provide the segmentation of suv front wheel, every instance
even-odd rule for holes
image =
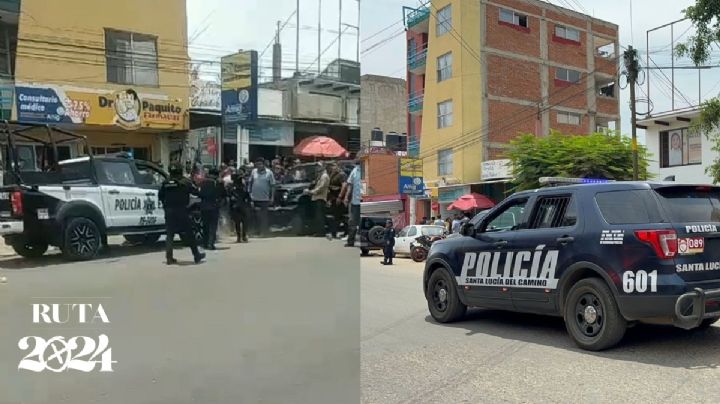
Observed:
[[[574,341],[580,348],[592,351],[600,351],[616,345],[623,337],[627,328],[627,323],[620,313],[616,302],[609,288],[602,279],[595,278],[581,279],[570,289],[564,305],[564,318],[567,330]]]
[[[457,290],[450,274],[445,268],[440,268],[433,271],[427,285],[426,297],[431,315],[435,320],[441,323],[447,323],[456,321],[462,318],[466,312],[467,308],[459,299]]]
[[[93,259],[99,251],[102,245],[102,236],[100,231],[95,222],[87,218],[81,217],[76,217],[68,220],[64,229],[62,252],[68,259],[78,261]]]

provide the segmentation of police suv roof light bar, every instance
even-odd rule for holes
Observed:
[[[613,180],[602,179],[582,178],[556,177],[541,177],[539,180],[540,185],[546,187],[550,187],[567,185],[584,184],[601,183],[616,182]]]

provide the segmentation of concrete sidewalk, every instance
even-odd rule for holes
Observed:
[[[4,240],[1,236],[0,239],[0,257],[3,257],[15,255],[13,248],[5,244]]]

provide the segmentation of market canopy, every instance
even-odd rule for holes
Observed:
[[[462,196],[448,206],[447,210],[449,211],[453,210],[468,211],[478,209],[487,209],[491,208],[496,205],[491,199],[483,195],[475,193],[471,193]]]
[[[332,158],[347,157],[349,154],[345,148],[344,148],[333,139],[325,136],[312,136],[302,140],[294,149],[294,155],[309,157]]]

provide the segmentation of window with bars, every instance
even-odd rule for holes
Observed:
[[[107,76],[107,81],[111,83],[140,85],[145,86],[159,86],[157,40],[155,36],[105,29],[105,37]]]
[[[577,222],[577,208],[575,200],[569,195],[557,196],[541,197],[536,201],[534,211],[529,224],[529,229],[557,228],[574,226]]]

